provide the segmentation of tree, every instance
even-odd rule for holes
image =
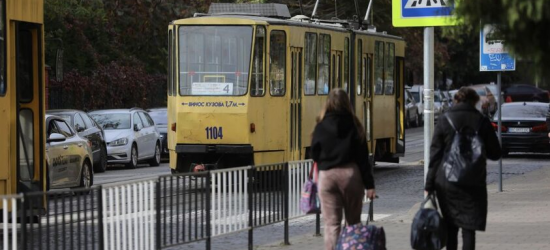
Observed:
[[[496,25],[499,29],[501,37],[503,37],[507,45],[510,52],[518,58],[531,61],[534,68],[539,75],[543,75],[550,76],[550,71],[546,70],[550,67],[550,40],[547,36],[548,30],[550,26],[550,2],[546,0],[511,0],[491,1],[469,0],[460,1],[455,10],[458,17],[462,20],[464,25],[469,27],[477,31],[486,24]]]

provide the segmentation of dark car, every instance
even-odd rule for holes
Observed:
[[[504,89],[504,100],[507,102],[542,102],[549,103],[549,97],[550,93],[547,91],[528,84],[514,84]]]
[[[160,134],[162,156],[167,157],[169,153],[167,145],[167,126],[168,122],[167,115],[167,108],[152,108],[147,110],[147,111],[153,120]]]
[[[549,110],[549,104],[545,103],[531,102],[515,102],[513,103],[506,103],[502,105],[502,147],[504,154],[511,152],[550,152],[550,144],[548,134],[548,128],[546,120]],[[494,118],[492,123],[496,132],[498,128],[498,118]]]
[[[106,170],[107,162],[107,152],[105,140],[105,135],[103,130],[85,111],[66,109],[61,110],[49,110],[45,113],[62,117],[77,132],[79,136],[87,139],[91,142],[94,162],[93,164],[95,172],[103,172]]]

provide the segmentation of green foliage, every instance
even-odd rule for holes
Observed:
[[[548,27],[550,27],[550,1],[544,0],[507,0],[495,1],[461,0],[456,9],[456,13],[464,22],[464,26],[469,26],[475,30],[479,30],[484,25],[488,24],[497,25],[500,31],[500,35],[504,38],[510,52],[523,60],[532,62],[535,70],[539,74],[550,75],[548,69],[550,65],[550,41],[547,37]]]
[[[167,37],[167,28],[170,21],[191,16],[196,12],[205,12],[211,1],[191,0],[184,1],[178,0],[45,0],[45,9],[46,64],[55,67],[56,49],[64,49],[64,81],[58,84],[50,77],[52,89],[63,89],[63,107],[86,109],[111,108],[133,106],[145,107],[166,105],[166,82],[160,83],[159,79],[166,79]],[[109,93],[117,93],[110,102],[102,97],[110,96]],[[112,92],[98,93],[103,89]],[[117,76],[121,72],[127,77]],[[159,94],[159,89],[165,92]],[[91,91],[85,94],[81,91]],[[65,95],[71,92],[75,95]],[[144,89],[148,91],[138,91]]]

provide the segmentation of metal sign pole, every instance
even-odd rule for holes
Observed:
[[[500,70],[497,74],[497,81],[498,101],[499,106],[498,109],[498,136],[499,142],[502,148],[502,120],[501,113],[502,101],[501,80],[501,74]],[[500,157],[499,160],[499,192],[503,191],[502,170],[502,157]]]
[[[434,93],[434,27],[426,27],[424,30],[424,185],[426,182],[430,157],[430,152],[431,140],[433,135],[434,125],[433,103]]]

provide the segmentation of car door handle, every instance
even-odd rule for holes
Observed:
[[[63,145],[63,149],[68,149],[68,146],[66,144],[64,147]]]

